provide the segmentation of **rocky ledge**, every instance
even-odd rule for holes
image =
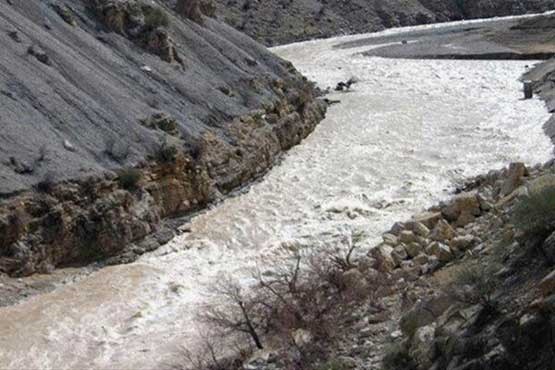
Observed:
[[[5,51],[0,58],[0,102],[4,113],[0,119],[3,130],[0,143],[0,273],[16,276],[52,271],[56,267],[81,265],[116,256],[111,262],[126,262],[168,240],[174,233],[159,227],[164,218],[187,214],[200,209],[261,175],[272,166],[280,154],[305,138],[325,115],[326,104],[315,98],[315,88],[287,62],[279,59],[252,40],[202,13],[206,6],[170,8],[165,2],[143,2],[132,0],[96,0],[88,1],[23,2],[11,1],[0,4],[1,43]]]
[[[552,196],[555,192],[555,165],[550,162],[530,168],[521,163],[514,163],[504,170],[491,172],[471,180],[451,199],[405,221],[396,223],[383,236],[383,242],[369,251],[368,257],[361,257],[341,274],[345,284],[371,290],[370,299],[350,306],[346,321],[336,322],[333,332],[340,333],[339,339],[317,340],[303,328],[303,341],[296,341],[294,345],[256,352],[248,358],[242,368],[254,370],[286,369],[291,358],[300,360],[309,369],[462,370],[502,369],[506,370],[549,369],[555,362],[553,335],[555,331],[555,230]],[[307,360],[307,354],[312,351],[318,355]]]

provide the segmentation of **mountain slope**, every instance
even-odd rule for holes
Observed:
[[[458,20],[466,18],[482,18],[543,11],[555,9],[555,2],[551,0],[464,0],[359,0],[339,1],[317,0],[273,1],[239,0],[215,0],[217,7],[217,14],[228,23],[256,39],[268,45],[282,44],[307,39],[329,37],[342,34],[370,32],[392,27]]]
[[[0,2],[0,41],[3,50],[0,54],[0,103],[3,108],[0,117],[0,196],[4,199],[0,205],[0,270],[12,274],[25,274],[50,269],[55,266],[86,262],[121,252],[122,248],[156,230],[160,219],[198,209],[261,174],[272,165],[278,155],[307,136],[323,116],[325,104],[314,99],[312,86],[290,64],[276,57],[254,41],[216,20],[202,16],[192,20],[174,13],[168,4],[130,0],[59,1],[48,3],[35,0]]]

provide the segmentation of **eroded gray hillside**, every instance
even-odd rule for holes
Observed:
[[[195,211],[261,175],[272,166],[279,154],[297,144],[311,132],[325,114],[325,103],[314,98],[314,86],[300,75],[291,64],[276,57],[259,44],[228,26],[200,13],[211,9],[188,0],[174,13],[174,3],[128,0],[56,1],[13,0],[0,3],[0,197],[0,270],[12,276],[51,271],[54,267],[81,264],[118,255],[111,263],[127,262],[167,241],[174,232],[158,228],[162,219]]]
[[[56,2],[32,0],[14,0],[12,6],[6,2],[0,3],[0,103],[2,110],[0,117],[0,194],[5,195],[27,189],[48,177],[56,181],[78,177],[124,166],[135,166],[154,152],[161,142],[174,139],[161,131],[145,127],[140,121],[156,113],[164,113],[175,118],[181,138],[176,140],[178,145],[187,146],[209,131],[230,142],[225,133],[231,119],[270,104],[279,98],[268,82],[279,79],[300,79],[288,71],[284,63],[249,38],[238,33],[228,26],[209,18],[201,25],[165,10],[169,18],[169,32],[182,62],[169,63],[141,48],[128,38],[111,30],[97,19],[85,1]],[[67,24],[51,5],[65,6],[75,25]]]

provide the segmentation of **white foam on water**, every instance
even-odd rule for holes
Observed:
[[[251,267],[277,265],[283,258],[283,247],[292,248],[341,242],[351,233],[362,230],[374,240],[395,221],[404,219],[445,197],[455,181],[518,161],[532,164],[549,160],[552,150],[550,140],[542,133],[542,124],[550,117],[540,100],[521,100],[521,85],[517,78],[524,72],[525,62],[505,61],[395,60],[362,57],[355,53],[369,48],[332,49],[340,41],[369,37],[360,35],[299,43],[274,49],[322,87],[331,86],[352,76],[360,79],[351,92],[332,94],[329,98],[341,100],[341,104],[331,106],[327,117],[303,143],[285,154],[282,162],[246,193],[230,199],[192,219],[192,232],[179,237],[133,264],[109,267],[51,293],[34,297],[18,305],[0,309],[0,369],[152,369],[171,359],[179,345],[191,345],[199,326],[195,318],[211,300],[210,287],[225,274],[243,278]]]

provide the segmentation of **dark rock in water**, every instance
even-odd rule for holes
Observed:
[[[358,81],[354,78],[350,78],[348,81],[344,82],[342,81],[337,84],[335,88],[335,91],[345,91],[350,89],[352,85],[356,83]]]

